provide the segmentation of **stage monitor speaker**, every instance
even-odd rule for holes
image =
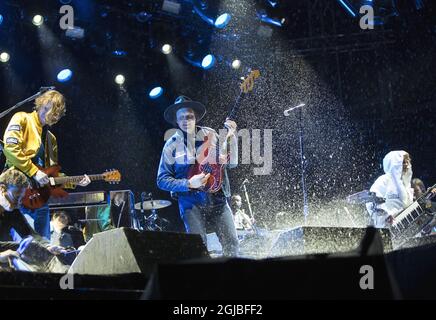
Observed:
[[[367,232],[367,228],[350,228],[328,227],[299,227],[284,231],[277,235],[276,239],[269,250],[268,256],[273,257],[293,255],[329,253],[336,253],[354,251],[370,251],[374,249],[367,247],[370,243],[366,243],[370,235],[371,231]],[[384,252],[388,252],[392,250],[391,240],[389,230],[385,229],[378,229],[377,233],[370,236],[380,238]]]
[[[142,273],[149,276],[157,262],[175,262],[181,260],[191,259],[203,257],[209,257],[200,235],[195,234],[191,234],[167,232],[156,232],[150,231],[140,232],[136,230],[127,228],[118,228],[95,234],[92,239],[88,242],[72,264],[68,272],[76,274],[109,275],[132,273]]]
[[[203,262],[198,260],[173,264],[159,264],[155,272],[147,283],[142,299],[151,300],[159,299],[182,300],[214,299],[223,300],[256,300],[321,299],[394,299],[398,297],[393,288],[383,255],[377,255],[361,257],[357,255],[343,256],[312,255],[258,260],[242,259],[211,259]]]
[[[436,244],[436,235],[430,235],[426,236],[422,236],[409,239],[409,240],[396,249],[404,249],[418,247],[432,244]]]

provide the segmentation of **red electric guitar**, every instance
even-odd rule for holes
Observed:
[[[84,177],[84,175],[78,176],[59,176],[61,167],[57,165],[46,168],[38,168],[49,176],[50,184],[37,188],[28,188],[26,191],[22,201],[23,206],[29,209],[34,209],[41,208],[48,201],[50,197],[54,197],[59,198],[68,196],[68,193],[61,186],[68,183],[79,183]],[[121,179],[121,173],[117,170],[111,170],[101,174],[88,175],[91,181],[103,180],[110,183],[118,183]]]
[[[206,184],[201,190],[210,193],[214,193],[220,190],[222,185],[224,173],[223,168],[226,163],[220,163],[218,156],[220,154],[226,155],[229,161],[227,146],[228,146],[228,138],[223,142],[221,146],[217,145],[216,144],[212,133],[204,138],[204,142],[200,149],[201,151],[197,158],[197,162],[191,167],[188,173],[188,179],[195,175],[203,173],[207,174],[210,173],[209,179]],[[243,95],[253,90],[254,86],[254,82],[260,75],[259,70],[255,70],[250,72],[250,73],[240,86],[240,92],[230,113],[227,118],[233,120],[239,108],[240,102]],[[210,152],[214,150],[217,152]]]

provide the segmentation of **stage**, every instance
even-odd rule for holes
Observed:
[[[44,0],[38,1],[0,0],[0,166],[0,299],[66,299],[187,300],[386,299],[435,299],[433,291],[436,241],[436,108],[436,2],[428,0],[237,0]],[[206,312],[178,304],[171,314],[206,316]],[[255,312],[236,308],[230,314]]]

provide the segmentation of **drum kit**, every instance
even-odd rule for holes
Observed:
[[[150,199],[152,200],[142,201],[134,205],[135,210],[142,212],[140,216],[144,217],[143,222],[140,227],[142,230],[149,231],[162,231],[165,225],[170,222],[166,219],[162,218],[157,215],[157,210],[165,208],[173,204],[169,201],[165,200],[158,200]],[[145,215],[145,211],[151,211],[151,215]]]

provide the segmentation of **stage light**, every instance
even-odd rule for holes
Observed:
[[[203,20],[209,24],[214,26],[217,28],[221,29],[227,26],[231,18],[231,15],[227,13],[222,14],[215,20],[209,17],[200,9],[196,6],[193,7],[195,13]]]
[[[177,15],[180,13],[181,8],[181,4],[177,2],[168,0],[164,0],[162,6],[162,10],[172,14]]]
[[[152,15],[144,11],[142,11],[137,14],[136,13],[136,18],[138,22],[144,23],[149,21],[152,17]]]
[[[208,54],[201,59],[198,59],[194,58],[194,55],[190,50],[184,57],[185,60],[192,65],[196,67],[201,68],[206,70],[211,68],[215,65],[216,60],[215,56],[211,54]]]
[[[230,14],[226,13],[225,13],[221,15],[216,19],[216,20],[214,24],[217,28],[221,29],[226,27],[230,21],[231,17]]]
[[[166,55],[171,53],[172,51],[172,46],[168,44],[164,44],[162,47],[161,51],[165,54],[166,54]]]
[[[154,88],[150,91],[149,96],[152,99],[156,99],[160,97],[163,93],[163,88],[161,87],[156,87]]]
[[[32,23],[36,26],[40,26],[44,23],[44,19],[43,16],[39,15],[35,15],[32,20]]]
[[[57,76],[57,80],[60,82],[65,82],[69,81],[72,77],[73,74],[71,70],[69,69],[65,69],[61,71],[60,71]]]
[[[123,57],[127,56],[127,52],[123,50],[114,50],[113,52],[112,50],[112,55],[118,57]]]
[[[1,25],[3,21],[3,17],[0,13],[0,25]]]
[[[207,70],[213,67],[215,63],[216,59],[212,54],[207,54],[203,59],[201,63],[202,68],[206,70]]]
[[[264,10],[259,10],[257,13],[258,18],[263,22],[280,27],[282,27],[285,22],[285,20],[284,18],[280,20],[274,18],[270,18]]]
[[[237,59],[235,59],[232,63],[232,68],[235,69],[239,69],[241,65],[241,61]]]
[[[68,28],[65,32],[66,37],[73,39],[80,39],[84,38],[85,34],[85,30],[83,28],[76,26],[72,28]]]
[[[124,75],[120,74],[118,74],[115,78],[115,82],[119,85],[121,86],[122,85],[125,83],[125,79]]]
[[[270,6],[274,8],[278,5],[278,1],[268,0],[267,1],[267,2]]]
[[[338,0],[341,6],[343,6],[351,16],[355,17],[357,16],[356,11],[352,5],[346,0]]]
[[[5,63],[9,61],[10,57],[10,55],[6,52],[2,52],[0,55],[0,62]]]

